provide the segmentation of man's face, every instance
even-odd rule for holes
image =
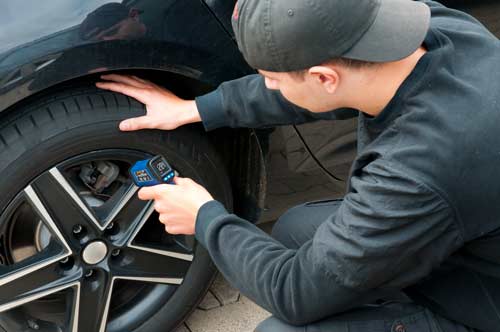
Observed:
[[[146,28],[144,24],[140,22],[138,18],[128,17],[111,27],[99,33],[96,37],[96,39],[101,40],[116,40],[135,39],[140,38],[144,36],[146,32]]]
[[[111,26],[107,28],[101,28],[102,22],[98,21],[104,19],[105,13],[96,14],[95,13],[91,20],[87,19],[82,23],[83,31],[85,31],[83,39],[100,40],[116,40],[137,39],[142,37],[146,34],[147,30],[146,26],[140,21],[140,15],[141,11],[135,8],[130,8],[127,14],[123,17],[123,11],[108,13],[108,16],[116,14],[110,18],[112,19],[118,16],[119,20]],[[89,26],[96,25],[93,29]],[[91,17],[92,14],[87,17]]]
[[[259,69],[259,73],[265,78],[265,84],[268,89],[273,90],[278,90],[287,100],[296,105],[312,112],[324,112],[330,110],[325,104],[325,97],[322,86],[314,81],[311,76],[304,73],[304,77],[300,77],[300,74],[296,74],[264,71]]]

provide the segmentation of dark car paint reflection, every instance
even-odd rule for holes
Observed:
[[[29,95],[64,81],[96,72],[129,68],[147,68],[177,72],[215,86],[222,82],[253,72],[244,62],[230,36],[200,0],[145,0],[117,2],[72,0],[68,1],[51,0],[42,2],[29,0],[22,3],[30,6],[30,11],[21,11],[21,1],[9,1],[0,6],[6,7],[5,14],[9,16],[8,25],[0,24],[2,40],[7,40],[0,47],[0,111]]]
[[[93,11],[110,0],[52,0],[48,1],[30,0],[24,0],[22,1],[3,1],[2,8],[4,22],[2,25],[2,31],[0,35],[2,42],[0,46],[0,54],[37,40],[58,34],[64,31],[70,31],[74,30],[75,26],[83,21],[88,13]],[[60,40],[60,45],[71,45],[70,40]]]
[[[107,3],[89,14],[79,26],[79,35],[82,40],[102,41],[113,40],[137,39],[145,36],[148,30],[146,26],[141,20],[141,15],[143,11],[133,7],[128,7],[120,3]]]

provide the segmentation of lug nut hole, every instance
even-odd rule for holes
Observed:
[[[59,262],[61,268],[66,271],[72,269],[72,266],[73,268],[75,262],[73,257],[66,257],[62,259]]]

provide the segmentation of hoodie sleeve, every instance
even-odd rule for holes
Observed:
[[[357,116],[358,112],[351,109],[342,109],[321,113],[314,113],[288,102],[279,91],[266,89],[263,76],[255,74],[221,84],[218,89],[195,99],[205,130],[209,131],[221,127],[233,127],[260,128],[299,124],[320,120],[330,120],[351,118]]]
[[[228,213],[222,204],[215,200],[205,203],[198,212],[196,224],[196,238],[207,249],[218,268],[229,282],[244,294],[279,318],[295,325],[303,325],[376,300],[383,291],[401,289],[425,277],[463,243],[460,230],[454,219],[452,210],[442,198],[426,185],[394,166],[377,162],[352,179],[352,191],[347,194],[339,208],[320,225],[312,239],[297,249],[289,249],[249,222],[233,214]]]

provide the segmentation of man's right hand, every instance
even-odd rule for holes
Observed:
[[[137,100],[146,106],[147,113],[143,116],[125,120],[120,123],[120,130],[125,131],[133,131],[143,129],[153,129],[172,130],[178,127],[189,123],[200,122],[201,120],[196,104],[194,100],[185,100],[178,97],[168,90],[157,85],[149,81],[141,79],[135,76],[112,74],[100,76],[105,82],[99,82],[95,84],[99,88],[124,94]]]

